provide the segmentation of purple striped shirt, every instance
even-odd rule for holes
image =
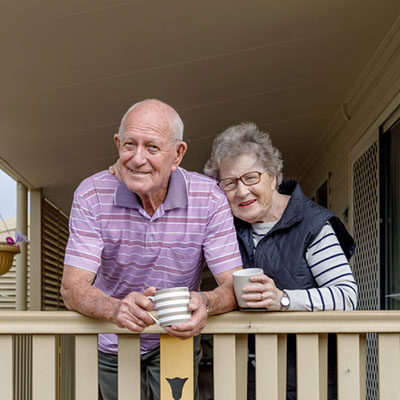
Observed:
[[[142,207],[136,195],[105,170],[84,180],[76,190],[70,216],[70,234],[65,254],[65,264],[87,270],[97,274],[94,285],[110,296],[121,299],[133,291],[142,292],[148,287],[154,286],[158,289],[180,286],[188,286],[190,290],[199,290],[204,260],[213,274],[219,274],[242,265],[230,208],[225,196],[213,180],[200,174],[178,168],[171,176],[167,196],[163,204],[158,208],[153,216],[149,216]],[[117,335],[104,334],[99,336],[99,349],[108,353],[117,353]],[[158,346],[159,340],[158,335],[143,334],[141,338],[141,352],[147,352]]]

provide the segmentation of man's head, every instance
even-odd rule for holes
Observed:
[[[129,109],[122,119],[118,133],[113,136],[120,155],[121,171],[122,180],[129,189],[140,197],[145,208],[157,208],[164,200],[167,192],[169,179],[171,172],[175,171],[181,162],[187,148],[186,143],[182,141],[183,131],[183,123],[177,112],[170,106],[158,100],[148,99],[135,104]]]

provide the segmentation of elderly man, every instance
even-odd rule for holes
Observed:
[[[187,148],[186,143],[182,141],[183,123],[177,112],[171,107],[157,100],[145,100],[132,106],[122,118],[119,131],[114,137],[119,152],[121,183],[107,171],[100,172],[84,180],[76,190],[70,216],[70,236],[66,251],[64,272],[61,291],[66,306],[83,314],[106,320],[136,332],[141,332],[154,322],[147,312],[154,308],[147,296],[153,295],[156,289],[181,286],[187,286],[191,291],[190,307],[193,316],[188,322],[164,328],[170,334],[183,339],[198,335],[205,326],[208,314],[216,314],[229,311],[236,307],[231,273],[242,265],[230,209],[225,196],[214,181],[202,175],[187,171],[179,167]],[[104,399],[117,399],[117,336],[110,334],[99,335],[99,381],[101,394]],[[141,334],[142,399],[159,398],[159,335]],[[219,285],[215,290],[203,293],[198,292],[205,260]],[[201,352],[197,338],[195,349],[195,376]]]

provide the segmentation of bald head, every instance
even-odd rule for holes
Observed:
[[[144,119],[149,118],[153,115],[157,115],[157,118],[165,121],[168,126],[168,129],[171,133],[172,141],[183,141],[184,123],[175,109],[162,101],[155,99],[146,99],[133,104],[122,117],[118,132],[121,140],[121,138],[125,128],[126,121],[134,115],[139,116]]]

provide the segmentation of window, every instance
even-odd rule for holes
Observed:
[[[380,139],[380,193],[381,203],[380,207],[381,225],[380,233],[381,241],[381,280],[385,284],[382,285],[381,302],[385,309],[400,310],[400,122],[399,120],[385,132],[382,128]]]

